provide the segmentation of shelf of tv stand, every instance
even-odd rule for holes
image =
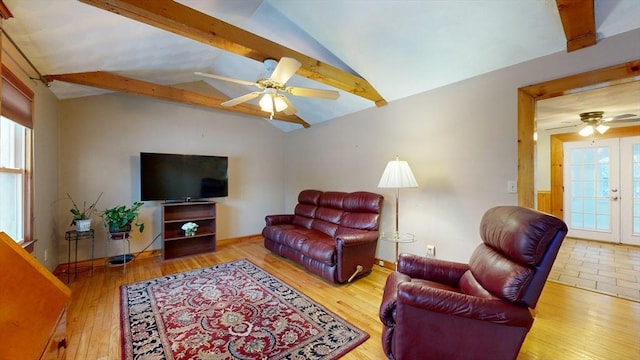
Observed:
[[[162,253],[165,260],[179,257],[192,255],[215,251],[216,247],[216,206],[215,202],[185,202],[183,203],[166,203],[162,205]],[[183,224],[189,222],[193,222],[199,225],[196,234],[192,236],[185,236],[184,232],[181,228]]]

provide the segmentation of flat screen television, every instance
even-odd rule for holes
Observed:
[[[141,201],[189,201],[228,196],[228,157],[224,156],[193,155],[183,154],[173,154],[141,152],[140,157]]]

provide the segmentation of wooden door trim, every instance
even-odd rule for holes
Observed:
[[[534,156],[535,146],[533,138],[535,127],[535,101],[565,95],[570,91],[592,85],[606,83],[610,85],[633,81],[633,77],[640,76],[640,59],[629,62],[549,81],[523,87],[517,89],[518,143],[518,204],[526,207],[535,208],[535,180],[534,175],[535,171]]]

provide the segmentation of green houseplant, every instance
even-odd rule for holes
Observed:
[[[77,226],[80,231],[81,226],[84,230],[88,230],[90,224],[90,220],[92,215],[97,212],[96,209],[97,202],[98,202],[103,194],[104,193],[100,193],[96,200],[87,207],[86,202],[84,202],[81,210],[72,198],[68,192],[67,196],[70,200],[73,206],[70,210],[73,216],[71,221],[70,226]],[[82,221],[89,221],[85,225],[81,225]]]
[[[130,230],[132,224],[136,226],[142,234],[144,227],[144,223],[139,222],[139,209],[144,203],[136,200],[130,207],[123,205],[108,209],[106,209],[102,215],[103,219],[109,227],[109,232],[122,232]]]

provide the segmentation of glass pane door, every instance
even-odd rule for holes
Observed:
[[[569,236],[612,242],[619,242],[620,225],[619,196],[619,142],[617,138],[608,140],[594,140],[579,142],[568,142],[564,144],[564,177],[565,189],[564,193],[565,215],[565,220],[569,228]]]
[[[621,188],[622,235],[621,242],[627,244],[640,245],[640,136],[621,139],[621,166],[622,190]]]

